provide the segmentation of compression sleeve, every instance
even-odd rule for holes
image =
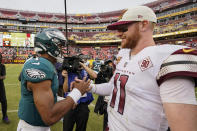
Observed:
[[[91,92],[102,96],[109,96],[110,95],[112,91],[112,87],[111,83],[103,83],[101,84],[91,84],[92,90],[91,88]]]
[[[160,93],[161,99],[163,103],[175,103],[190,104],[197,105],[197,102],[195,94],[195,84],[194,80],[190,77],[174,77],[172,78],[167,80],[163,82],[160,86]]]

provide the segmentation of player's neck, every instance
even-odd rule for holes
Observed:
[[[151,46],[155,46],[155,43],[152,37],[148,37],[150,38],[141,38],[138,42],[135,48],[133,48],[130,54],[131,55],[136,55],[137,54],[142,50],[147,47]]]
[[[42,57],[48,60],[53,64],[57,63],[56,62],[56,60],[54,58],[47,54],[41,54],[41,58]]]

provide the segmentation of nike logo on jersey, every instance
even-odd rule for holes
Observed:
[[[40,62],[36,62],[38,63],[31,63],[35,65],[40,65]]]
[[[186,53],[188,53],[194,51],[196,49],[190,48],[189,49],[183,48],[183,52]]]

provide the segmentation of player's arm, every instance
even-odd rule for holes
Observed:
[[[90,84],[90,86],[87,90],[87,91],[103,96],[107,96],[111,95],[113,88],[113,80],[114,82],[113,76],[112,78],[108,83],[96,84]],[[79,79],[76,80],[79,81]]]
[[[63,88],[64,92],[68,92],[68,72],[65,70],[63,70],[62,73],[62,75],[64,78]]]
[[[160,86],[160,93],[161,99],[163,103],[165,113],[167,117],[169,125],[172,130],[173,131],[197,131],[197,104],[195,90],[195,82],[197,77],[197,73],[196,69],[197,67],[196,63],[197,55],[197,50],[193,49],[181,49],[176,51],[167,58],[162,64],[159,72],[157,76],[157,81]]]
[[[89,85],[90,81],[88,81],[82,80],[82,81],[75,84],[74,84],[73,88],[79,88],[77,89],[73,89],[71,93],[69,94],[67,98],[56,103],[54,103],[54,97],[51,88],[51,82],[50,80],[46,80],[38,83],[27,82],[28,89],[31,89],[33,93],[34,102],[36,106],[36,107],[40,114],[42,118],[42,119],[45,123],[46,124],[50,126],[58,121],[72,108],[74,103],[75,103],[80,99],[81,95],[85,93],[86,90]]]
[[[195,84],[193,79],[186,77],[175,77],[177,78],[172,78],[168,80],[165,81],[160,87],[160,93],[163,104],[164,110],[167,117],[168,122],[170,127],[172,131],[197,131],[197,105],[195,93],[195,87],[194,89]]]
[[[95,70],[92,70],[92,69],[88,67],[84,64],[80,62],[80,64],[86,71],[89,75],[91,79],[96,79],[97,78],[97,74],[93,71]]]

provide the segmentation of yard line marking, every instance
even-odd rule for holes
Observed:
[[[9,113],[18,112],[18,110],[8,110],[7,112]],[[95,105],[91,103],[89,106],[94,107],[95,107]],[[2,113],[1,111],[0,113]]]
[[[18,112],[18,110],[8,110],[7,112],[11,113],[16,112]],[[0,113],[2,113],[1,111]]]
[[[6,84],[5,82],[5,85],[11,86],[15,86],[15,85],[19,86],[21,84]]]

